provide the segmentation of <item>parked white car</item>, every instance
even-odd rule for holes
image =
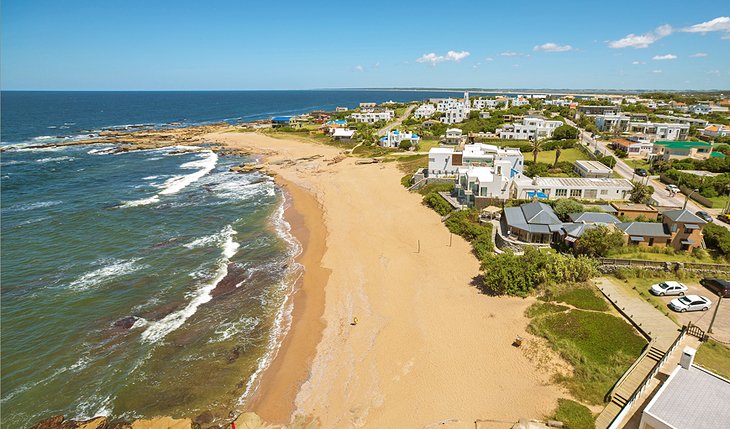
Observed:
[[[680,188],[677,186],[673,184],[670,184],[666,186],[666,190],[667,190],[673,193],[678,193],[680,192]]]
[[[676,295],[683,296],[688,290],[687,286],[679,282],[673,281],[667,281],[661,283],[655,284],[651,286],[650,291],[652,294],[660,296],[669,295]]]
[[[707,311],[713,303],[709,299],[703,296],[693,295],[688,295],[673,300],[669,303],[669,307],[674,310],[679,312],[694,311]]]

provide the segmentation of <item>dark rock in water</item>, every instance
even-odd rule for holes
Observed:
[[[150,246],[150,248],[154,249],[161,248],[166,248],[170,247],[174,245],[179,241],[179,237],[175,237],[158,243],[156,243]]]
[[[139,318],[135,316],[130,316],[123,318],[116,321],[113,325],[114,328],[123,329],[130,329],[135,323]]]
[[[234,347],[231,351],[227,359],[227,363],[232,363],[240,357],[241,353],[242,346],[238,346]]]
[[[216,286],[211,293],[212,297],[216,298],[236,290],[236,286],[243,278],[243,274],[245,273],[245,269],[234,263],[228,263],[228,271],[226,275]]]
[[[107,418],[102,416],[83,421],[65,420],[64,416],[58,415],[42,421],[35,425],[30,429],[110,429],[109,423]]]
[[[64,419],[65,418],[61,415],[55,416],[48,419],[42,421],[38,423],[30,429],[61,429]]]
[[[206,411],[194,418],[194,423],[200,424],[204,424],[211,423],[214,421],[214,417],[212,413],[210,411]]]

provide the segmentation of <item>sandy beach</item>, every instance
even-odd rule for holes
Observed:
[[[450,247],[449,233],[436,213],[422,205],[420,195],[410,193],[398,182],[402,174],[393,163],[356,165],[353,158],[329,165],[340,151],[334,147],[250,133],[231,132],[207,134],[205,140],[268,155],[266,162],[295,201],[287,216],[305,249],[299,260],[305,265],[304,281],[295,296],[292,328],[247,408],[272,423],[284,423],[295,417],[315,421],[320,427],[426,427],[439,424],[450,427],[471,427],[480,419],[514,422],[523,417],[540,419],[554,410],[558,397],[568,397],[564,390],[551,382],[551,373],[528,358],[524,350],[510,346],[516,336],[524,336],[528,321],[523,313],[533,300],[483,295],[471,284],[479,274],[479,265],[467,242],[455,236]],[[283,163],[316,155],[320,158]]]

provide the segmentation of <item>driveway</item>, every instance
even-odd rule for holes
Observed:
[[[704,330],[707,331],[715,309],[719,302],[719,307],[711,336],[719,341],[727,343],[730,342],[730,298],[725,298],[721,299],[697,282],[681,282],[688,287],[688,295],[700,295],[709,298],[712,302],[711,308],[707,311],[698,311],[681,313],[672,311],[681,325],[686,325],[690,322]],[[673,299],[678,298],[675,296],[657,297],[667,305]]]

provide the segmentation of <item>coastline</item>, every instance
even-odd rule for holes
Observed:
[[[325,325],[322,316],[324,312],[324,287],[331,272],[321,266],[321,261],[326,249],[326,227],[321,221],[323,217],[322,209],[314,196],[300,186],[278,176],[274,179],[285,191],[290,204],[285,210],[284,218],[291,226],[291,233],[299,242],[303,250],[296,258],[296,262],[303,266],[304,273],[297,282],[292,296],[293,306],[291,317],[291,326],[281,342],[274,358],[262,374],[252,397],[248,400],[245,409],[253,412],[269,423],[283,424],[288,423],[295,409],[295,398],[302,384],[307,380],[312,362]]]

